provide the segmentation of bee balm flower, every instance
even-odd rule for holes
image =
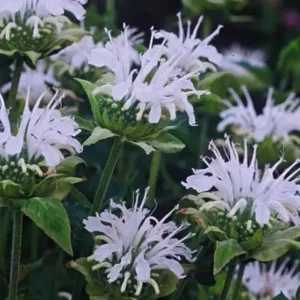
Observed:
[[[282,293],[289,299],[294,299],[296,295],[299,284],[300,278],[300,274],[297,270],[298,262],[294,263],[291,268],[286,267],[289,262],[287,258],[285,261],[278,266],[278,262],[274,261],[268,269],[265,264],[261,264],[258,262],[251,263],[246,266],[245,271],[243,278],[243,283],[252,294],[261,299],[272,299]]]
[[[196,69],[200,69],[203,73],[207,68],[216,69],[212,64],[220,65],[222,61],[223,57],[217,50],[214,46],[210,45],[209,44],[214,37],[219,34],[220,30],[223,26],[219,26],[214,32],[203,40],[197,38],[198,31],[203,19],[202,15],[198,20],[198,22],[195,27],[191,34],[191,23],[192,22],[188,21],[188,26],[186,34],[184,32],[181,15],[180,13],[177,14],[178,20],[179,34],[178,36],[173,33],[168,32],[164,31],[160,31],[155,34],[156,38],[166,38],[166,44],[163,50],[163,55],[170,59],[179,53],[185,53],[179,60],[178,64],[184,71],[188,73]],[[204,58],[204,59],[212,62],[210,63],[200,60]]]
[[[212,199],[201,207],[202,210],[208,210],[215,209],[226,212],[229,217],[233,217],[246,209],[250,209],[250,213],[255,219],[250,221],[250,228],[254,221],[261,225],[268,224],[272,215],[275,218],[284,222],[289,222],[292,214],[296,215],[300,208],[300,197],[298,194],[299,188],[300,160],[297,160],[281,174],[275,178],[277,167],[285,160],[281,157],[272,167],[266,166],[263,172],[258,169],[256,157],[257,145],[254,144],[252,158],[248,163],[248,153],[246,140],[244,143],[244,156],[242,164],[235,145],[227,136],[225,150],[227,161],[221,154],[214,142],[210,142],[209,148],[213,153],[213,158],[201,158],[207,167],[204,169],[195,170],[193,175],[187,178],[187,182],[182,184],[187,188],[193,188],[205,198]],[[214,188],[217,191],[210,191]]]
[[[96,247],[94,254],[88,259],[98,262],[92,269],[103,273],[109,283],[117,283],[120,287],[122,293],[128,290],[134,290],[133,295],[139,296],[145,286],[152,286],[156,294],[160,293],[159,287],[157,281],[159,275],[159,271],[166,270],[173,272],[176,277],[180,278],[184,277],[184,271],[179,262],[181,257],[185,257],[188,261],[192,261],[192,251],[182,243],[193,235],[191,233],[180,239],[174,237],[186,227],[186,225],[177,226],[173,221],[166,222],[167,218],[171,215],[173,211],[168,214],[160,221],[149,214],[149,210],[144,207],[147,196],[147,189],[141,202],[138,190],[135,203],[132,208],[127,208],[125,203],[116,204],[111,200],[110,209],[103,212],[95,217],[89,217],[84,221],[85,227],[88,231],[96,234],[95,240],[101,241],[101,245]],[[116,209],[116,213],[112,211]]]
[[[276,105],[274,102],[274,95],[273,97],[274,90],[270,88],[268,94],[266,103],[262,113],[260,115],[256,112],[251,98],[246,87],[241,87],[246,99],[246,106],[242,101],[235,91],[231,89],[229,90],[236,104],[236,105],[231,104],[228,100],[223,101],[229,108],[220,113],[222,120],[217,127],[218,131],[224,131],[227,126],[231,125],[238,126],[238,134],[246,134],[256,142],[261,142],[267,138],[271,138],[275,141],[282,140],[288,140],[292,131],[300,131],[300,124],[298,120],[300,116],[299,99],[295,98],[295,94],[291,93],[283,103]]]

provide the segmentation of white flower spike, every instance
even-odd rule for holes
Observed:
[[[242,48],[241,46],[234,44],[229,48],[224,51],[223,55],[223,60],[221,65],[221,69],[232,72],[238,75],[245,76],[249,76],[250,74],[246,68],[241,65],[241,63],[247,63],[249,66],[257,68],[262,68],[266,66],[266,57],[263,51],[257,50],[253,50]]]
[[[279,265],[277,261],[272,262],[270,268],[267,268],[265,264],[261,264],[258,262],[251,263],[246,266],[245,271],[243,278],[243,283],[252,294],[260,299],[270,300],[282,293],[289,299],[295,299],[297,290],[300,280],[300,274],[298,270],[297,270],[299,262],[294,262],[290,269],[288,266],[289,260],[287,259]]]
[[[104,48],[96,48],[94,53],[90,56],[90,64],[100,67],[105,67],[112,72],[112,76],[106,76],[108,80],[94,90],[94,94],[103,93],[112,96],[114,101],[124,101],[123,109],[126,110],[134,106],[138,109],[136,117],[139,121],[147,111],[149,123],[158,123],[162,117],[163,109],[168,110],[171,120],[176,119],[176,110],[185,111],[189,118],[190,125],[195,125],[195,119],[193,106],[188,102],[188,97],[192,95],[200,96],[208,91],[197,91],[192,83],[191,78],[200,71],[198,69],[183,76],[181,68],[178,67],[178,63],[186,52],[176,54],[172,57],[167,59],[162,58],[163,50],[166,40],[159,46],[153,46],[155,32],[153,30],[148,50],[140,56],[141,65],[140,70],[131,70],[131,50],[128,40],[127,26],[124,30],[125,43],[125,47],[121,47],[111,36],[107,31],[110,41]]]
[[[238,127],[237,134],[244,135],[246,134],[256,142],[261,142],[267,138],[271,138],[275,141],[282,140],[284,141],[289,139],[292,132],[296,131],[300,131],[300,125],[299,121],[300,113],[300,100],[296,98],[294,93],[291,93],[283,103],[276,105],[273,94],[274,90],[270,87],[265,106],[262,113],[258,114],[255,110],[251,97],[246,87],[242,87],[242,90],[246,99],[246,106],[237,93],[232,89],[229,90],[236,104],[235,106],[227,100],[223,101],[229,108],[219,113],[222,120],[216,129],[221,132],[224,131],[227,126],[234,125]]]
[[[32,110],[29,109],[29,99],[30,95],[28,90],[25,106],[19,127],[17,135],[13,135],[10,124],[8,113],[2,96],[0,96],[1,107],[0,110],[0,120],[3,126],[3,130],[0,135],[0,152],[1,158],[8,162],[12,159],[18,161],[18,164],[24,165],[25,171],[27,166],[34,165],[40,175],[40,171],[36,164],[44,160],[49,168],[53,168],[59,164],[64,157],[61,151],[63,149],[78,153],[82,151],[82,145],[74,138],[80,131],[78,125],[71,117],[61,115],[57,108],[61,103],[63,97],[57,91],[45,109],[38,108],[46,92],[40,96]]]
[[[42,93],[50,87],[59,87],[60,83],[54,78],[54,71],[51,66],[47,68],[43,61],[39,61],[35,70],[30,69],[29,67],[25,66],[25,72],[22,73],[19,84],[18,91],[19,96],[25,99],[27,95],[28,90],[28,86],[32,85],[30,93],[30,104],[35,104],[32,102],[37,100]],[[49,89],[43,100],[46,102],[50,101],[53,96],[53,92]],[[10,90],[11,86],[11,81],[2,87],[1,90],[2,93],[6,93]],[[34,83],[34,85],[31,84]]]
[[[248,153],[246,140],[244,140],[244,158],[241,164],[236,145],[226,136],[226,146],[224,150],[228,160],[225,160],[212,140],[208,148],[213,152],[214,157],[210,158],[203,157],[202,159],[208,168],[203,169],[193,170],[195,174],[187,178],[187,182],[182,184],[187,188],[193,188],[205,198],[212,199],[200,208],[204,210],[217,209],[226,211],[230,217],[235,216],[238,212],[250,207],[252,212],[255,216],[256,221],[261,225],[268,224],[270,219],[271,215],[276,218],[284,222],[289,222],[292,215],[296,215],[300,210],[299,182],[300,180],[300,160],[297,160],[279,176],[275,178],[276,171],[279,165],[284,161],[282,157],[272,167],[266,166],[264,172],[258,169],[256,156],[257,146],[254,144],[252,158],[248,163]],[[212,188],[216,188],[216,192],[210,192]]]
[[[220,65],[223,59],[222,54],[218,53],[217,49],[213,46],[209,44],[214,37],[219,34],[220,30],[223,26],[220,25],[214,32],[203,40],[197,39],[198,30],[203,20],[203,16],[199,17],[198,22],[195,27],[191,34],[191,23],[192,22],[188,21],[188,26],[186,34],[183,28],[181,13],[177,13],[178,21],[179,32],[178,36],[173,33],[164,31],[160,31],[155,34],[155,38],[165,38],[167,41],[165,46],[163,49],[163,55],[170,59],[179,53],[185,53],[180,59],[178,64],[184,71],[188,73],[195,70],[201,70],[201,72],[205,72],[207,68],[215,70],[214,64],[216,65]],[[206,62],[205,60],[212,62],[210,63]]]
[[[110,209],[84,220],[85,227],[88,231],[96,234],[96,240],[103,242],[101,246],[97,246],[93,254],[89,259],[99,262],[93,268],[93,270],[104,269],[109,283],[115,282],[119,282],[121,292],[124,293],[130,286],[134,288],[136,297],[140,295],[144,286],[148,284],[152,286],[157,295],[160,291],[156,279],[158,275],[157,271],[162,270],[169,270],[175,274],[178,278],[184,278],[184,271],[179,262],[181,257],[185,257],[188,261],[192,261],[192,251],[182,243],[193,235],[189,234],[180,239],[174,237],[188,226],[184,225],[178,226],[173,222],[165,222],[176,208],[159,221],[154,217],[149,214],[149,210],[144,207],[147,197],[148,189],[146,189],[143,199],[140,202],[140,194],[138,190],[136,193],[136,199],[132,208],[127,208],[125,203],[116,204],[111,200]],[[118,210],[116,214],[111,210]]]

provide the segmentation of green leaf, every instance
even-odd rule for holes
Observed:
[[[87,258],[83,257],[84,258],[80,258],[75,261],[71,261],[70,263],[70,267],[79,272],[85,277],[85,279],[88,283],[93,281],[93,273],[92,269],[93,263],[88,261]]]
[[[205,89],[207,89],[212,93],[222,98],[225,98],[228,94],[228,90],[229,88],[233,88],[235,90],[240,90],[240,85],[237,79],[232,73],[228,72],[218,72],[216,73],[209,73],[201,82],[201,87]]]
[[[291,300],[288,298],[281,292],[280,294],[273,298],[273,300]]]
[[[85,161],[79,157],[77,156],[71,156],[66,158],[57,166],[56,171],[58,174],[62,174],[70,176],[74,176],[76,172],[77,167],[81,164],[85,165]]]
[[[106,139],[116,136],[116,134],[115,134],[109,130],[104,128],[99,127],[95,127],[91,135],[83,144],[85,146],[86,146],[90,145],[95,144],[100,141]]]
[[[296,62],[300,60],[300,38],[297,38],[291,42],[285,47],[282,50],[279,56],[278,67],[286,73],[287,73],[294,69],[295,63]]]
[[[150,153],[155,151],[155,148],[149,145],[145,142],[135,142],[129,141],[129,143],[130,143],[137,146],[141,148],[145,151],[148,156]]]
[[[242,248],[248,251],[255,249],[261,246],[263,242],[263,230],[261,227],[260,229],[256,231],[254,235],[245,241],[243,242],[241,242]]]
[[[85,206],[90,207],[91,207],[91,203],[88,199],[84,194],[74,187],[72,187],[69,194],[70,194],[71,199],[73,199],[77,202]]]
[[[21,186],[18,184],[17,184],[10,180],[2,180],[4,181],[0,181],[0,195],[3,196],[10,198],[17,198],[22,196]]]
[[[214,255],[214,273],[215,275],[221,271],[232,259],[236,257],[241,255],[246,254],[246,252],[236,240],[230,239],[229,240],[221,241],[222,242],[217,241],[216,244],[216,249]]]
[[[265,237],[261,246],[252,252],[251,257],[257,260],[265,262],[273,260],[278,258],[285,254],[288,251],[293,248],[299,250],[300,250],[300,242],[296,241],[300,236],[300,227],[291,227],[285,230],[273,232]]]
[[[194,97],[191,99],[196,99],[198,100],[194,100],[195,104],[199,104],[201,106],[197,107],[197,111],[198,111],[210,114],[211,115],[216,115],[218,114],[226,108],[226,106],[222,100],[218,95],[211,93],[210,94],[204,95],[203,94],[200,98],[196,98]]]
[[[80,129],[81,129],[92,132],[97,125],[96,124],[93,120],[89,120],[82,118],[78,116],[75,116],[75,120],[78,124]]]
[[[79,79],[74,79],[80,83],[87,95],[90,103],[94,118],[97,123],[98,121],[96,120],[101,120],[101,115],[99,111],[99,107],[96,99],[94,95],[93,94],[94,86],[95,85],[90,82],[85,80]]]
[[[204,234],[207,234],[210,239],[211,240],[213,241],[222,240],[226,238],[226,233],[217,227],[215,226],[210,226],[205,230]]]
[[[62,200],[67,196],[70,190],[74,184],[78,183],[83,181],[83,179],[75,177],[67,177],[63,174],[53,174],[48,176],[43,180],[43,181],[33,187],[33,188],[30,195],[45,198],[53,198],[61,201]]]
[[[21,209],[24,214],[28,217],[39,227],[43,230],[45,234],[58,244],[61,248],[69,254],[73,256],[70,234],[71,236],[71,230],[69,221],[68,216],[60,201],[55,199],[40,198],[37,197],[25,200],[24,205]]]
[[[152,146],[156,149],[161,151],[165,153],[176,153],[182,150],[185,146],[181,141],[172,135],[167,133],[161,133],[161,134],[154,138],[155,139],[147,140],[147,144],[148,144]]]

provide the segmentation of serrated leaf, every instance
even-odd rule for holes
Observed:
[[[22,196],[21,186],[18,184],[17,184],[10,180],[2,180],[4,181],[0,181],[0,195],[10,198],[17,198]]]
[[[209,238],[214,241],[218,240],[222,240],[226,238],[226,233],[217,227],[215,226],[210,226],[205,230],[204,234],[208,235]]]
[[[53,199],[41,198],[35,197],[27,200],[23,202],[22,212],[34,222],[38,227],[42,229],[44,233],[54,241],[65,251],[69,254],[73,256],[73,252],[71,242],[71,231],[69,219],[67,214],[59,200]]]
[[[273,260],[278,258],[285,254],[288,251],[293,248],[294,249],[300,250],[300,242],[296,241],[300,236],[300,227],[291,227],[285,230],[274,232],[265,237],[262,246],[252,252],[251,257],[257,260],[265,262]]]
[[[83,143],[84,146],[88,146],[94,144],[95,144],[100,141],[106,139],[116,136],[116,134],[115,134],[109,130],[104,128],[99,127],[95,127],[93,131],[89,138]]]
[[[172,135],[170,134],[164,133],[159,134],[156,138],[149,140],[147,140],[147,143],[152,146],[156,149],[161,151],[165,153],[176,153],[182,150],[185,146],[181,141]]]
[[[229,240],[221,241],[222,242],[217,241],[216,244],[216,249],[214,255],[214,274],[216,275],[234,258],[241,255],[246,254],[246,252],[236,240],[230,239]]]

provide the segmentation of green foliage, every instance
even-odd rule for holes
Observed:
[[[61,248],[69,254],[72,255],[73,253],[70,236],[71,230],[69,220],[67,215],[60,201],[56,199],[52,199],[42,198],[35,197],[27,200],[26,201],[22,200],[21,211],[34,222],[37,226],[43,230],[45,234],[55,241]]]
[[[229,240],[225,240],[220,242],[218,240],[216,243],[216,248],[214,256],[214,274],[218,274],[231,260],[239,256],[243,255],[247,253],[236,240],[230,239]]]

